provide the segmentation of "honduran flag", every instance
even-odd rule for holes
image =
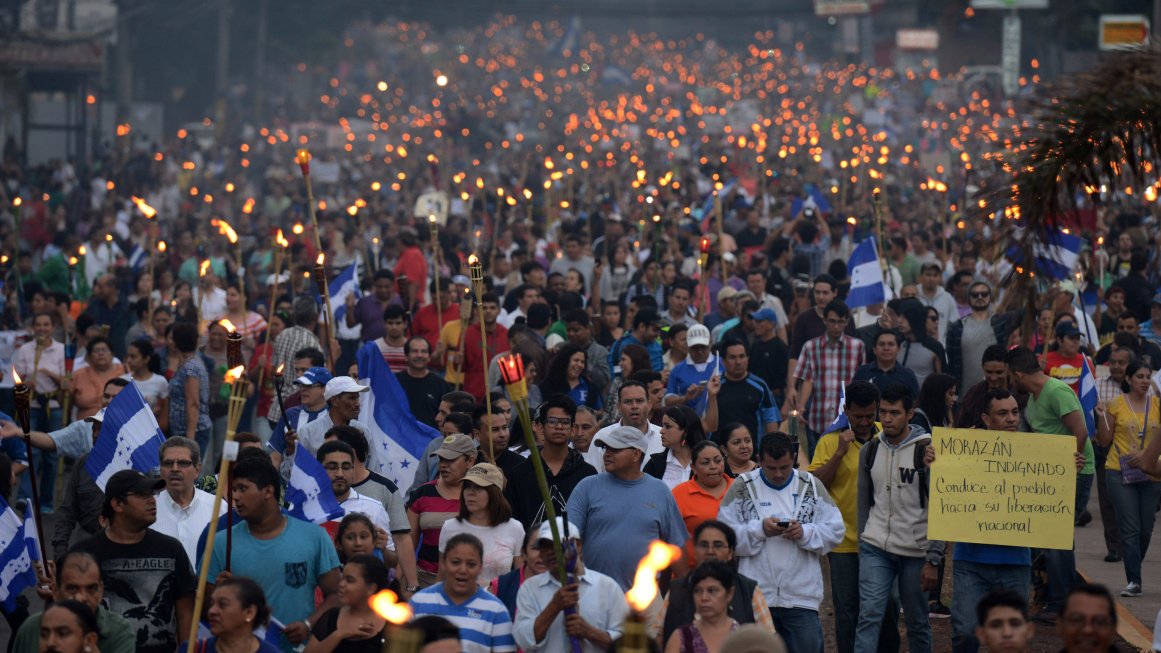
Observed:
[[[361,297],[358,272],[359,261],[356,260],[330,281],[328,289],[336,323],[335,332],[337,338],[346,339],[358,339],[361,334],[361,324],[352,328],[346,326],[345,316],[347,309],[346,302],[348,296]],[[320,296],[317,300],[321,303],[322,299]]]
[[[848,265],[850,284],[846,302],[851,309],[886,302],[886,295],[883,280],[883,273],[878,256],[874,237],[868,237],[854,249],[850,257]]]
[[[410,487],[423,453],[430,442],[441,434],[432,426],[418,422],[409,408],[410,400],[378,350],[374,345],[361,348],[357,354],[360,382],[370,387],[370,391],[360,394],[362,404],[360,412],[361,421],[367,426],[370,448],[367,467],[388,478],[399,487]]]
[[[316,524],[321,524],[343,516],[344,512],[333,491],[329,477],[321,464],[300,445],[296,450],[286,493],[286,500],[290,504],[289,515]]]
[[[1079,381],[1079,397],[1086,422],[1087,429],[1090,437],[1094,437],[1097,431],[1094,412],[1099,402],[1098,392],[1095,382],[1095,378],[1089,365],[1087,355],[1083,359],[1081,375]]]
[[[840,395],[838,407],[838,413],[835,419],[825,430],[821,435],[829,433],[846,431],[850,427],[848,418],[845,413],[845,384],[840,384]]]
[[[15,610],[17,597],[26,589],[36,585],[37,579],[32,561],[40,556],[34,543],[31,548],[27,539],[25,523],[9,505],[0,496],[0,603],[9,613]]]
[[[159,467],[158,455],[165,438],[150,407],[134,383],[130,383],[112,399],[105,409],[100,434],[88,459],[85,468],[102,492],[109,478],[118,471],[133,469],[148,474]]]
[[[1046,278],[1056,280],[1071,278],[1073,272],[1077,267],[1079,256],[1083,243],[1082,239],[1072,234],[1054,231],[1041,234],[1033,244],[1034,264],[1034,271]],[[1007,257],[1016,265],[1025,265],[1022,253],[1017,245],[1007,249]]]

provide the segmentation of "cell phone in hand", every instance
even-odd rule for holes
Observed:
[[[778,521],[777,520],[776,525],[782,528],[788,528],[792,522],[788,521]]]

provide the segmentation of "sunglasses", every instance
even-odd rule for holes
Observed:
[[[985,299],[990,297],[990,292],[974,292],[970,293],[970,298],[976,298]]]

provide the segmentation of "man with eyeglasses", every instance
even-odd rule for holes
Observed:
[[[958,388],[965,390],[984,380],[983,356],[988,347],[995,345],[1006,346],[1013,321],[1010,314],[994,314],[992,310],[992,289],[986,282],[975,282],[970,286],[968,296],[971,313],[947,327],[945,343],[949,366],[948,373],[958,380]]]
[[[1114,644],[1117,638],[1117,615],[1114,599],[1105,586],[1086,583],[1076,586],[1068,593],[1060,618],[1057,622],[1057,631],[1063,643],[1065,653],[1088,653],[1110,651],[1116,651]]]
[[[316,458],[326,472],[331,484],[331,488],[345,515],[360,513],[368,517],[375,528],[375,548],[383,552],[385,564],[390,568],[395,566],[398,561],[388,534],[391,528],[390,520],[382,504],[375,500],[360,494],[352,488],[352,482],[355,476],[355,464],[356,454],[353,448],[345,442],[335,439],[324,442],[317,451]],[[323,524],[328,533],[333,538],[337,532],[341,518]]]
[[[92,555],[100,564],[102,581],[105,587],[104,604],[112,611],[125,617],[137,634],[136,650],[140,653],[171,653],[177,647],[177,633],[188,633],[193,617],[193,606],[196,582],[189,559],[182,544],[172,537],[150,530],[157,516],[157,495],[166,485],[166,481],[149,477],[135,470],[122,470],[111,476],[107,482],[101,514],[108,526],[74,546],[72,551],[83,551]]]
[[[543,443],[539,448],[541,461],[555,512],[562,510],[580,481],[597,473],[594,467],[585,461],[582,454],[569,446],[575,426],[577,411],[576,403],[567,395],[557,394],[549,397],[540,407],[534,427]],[[531,459],[518,465],[512,474],[506,489],[513,511],[513,516],[528,529],[545,519],[545,505],[539,489]]]
[[[197,559],[197,541],[212,518],[214,496],[193,486],[200,474],[201,449],[195,440],[175,435],[164,442],[159,451],[161,477],[166,483],[165,490],[157,496],[157,520],[149,527],[155,531],[173,537],[181,543],[191,561]]]

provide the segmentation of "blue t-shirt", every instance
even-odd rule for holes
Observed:
[[[694,385],[708,382],[719,365],[712,354],[702,366],[702,370],[698,372],[698,366],[688,361],[681,362],[671,370],[667,387],[666,396],[673,395],[683,397],[690,387]],[[703,390],[693,402],[684,403],[700,415],[704,415],[707,403],[707,393]]]
[[[569,389],[568,396],[573,399],[576,404],[582,406],[588,406],[596,410],[602,410],[604,407],[604,401],[600,393],[594,393],[589,382],[583,377],[581,377],[577,386]]]
[[[199,640],[199,643],[192,649],[196,653],[217,653],[216,642],[216,637],[211,637],[206,640]],[[261,638],[257,638],[259,643],[256,653],[280,653],[280,649]],[[181,642],[178,648],[178,653],[184,653],[188,648],[188,640]]]
[[[610,576],[624,589],[631,587],[638,564],[647,552],[651,542],[659,539],[679,547],[684,545],[688,533],[679,509],[668,486],[660,480],[647,475],[633,481],[625,481],[610,473],[603,473],[581,480],[567,502],[569,520],[578,526],[583,534],[585,566]]]
[[[250,534],[248,522],[243,522],[234,526],[231,567],[235,573],[246,575],[256,581],[263,589],[268,603],[274,610],[274,617],[286,625],[308,618],[314,610],[315,589],[319,577],[340,566],[335,545],[322,527],[288,516],[286,526],[281,534],[271,540],[258,540]],[[215,579],[224,567],[226,537],[216,537],[208,578]],[[280,646],[287,653],[291,653],[295,647],[283,636]]]
[[[1031,566],[1031,549],[1026,547],[992,545],[973,543],[958,543],[954,544],[953,560],[983,564],[1000,565],[1016,565]]]

